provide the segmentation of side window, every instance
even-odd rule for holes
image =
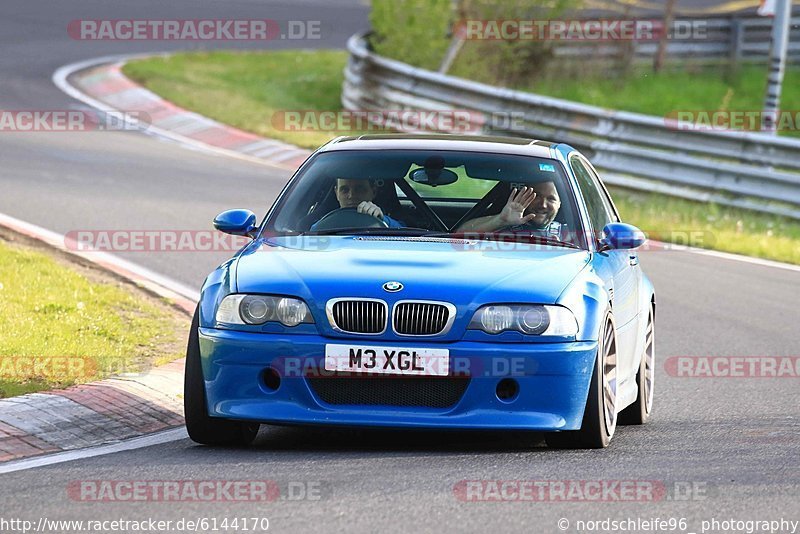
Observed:
[[[614,222],[620,222],[620,219],[612,202],[607,192],[603,186],[595,169],[590,165],[586,165],[585,162],[581,162],[584,167],[589,171],[600,193],[604,206]]]
[[[587,208],[595,236],[599,238],[602,231],[605,225],[615,220],[615,216],[604,198],[604,193],[589,170],[576,156],[570,157],[570,164],[576,176],[579,187]]]

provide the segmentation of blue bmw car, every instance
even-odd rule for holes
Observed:
[[[377,135],[337,138],[318,149],[296,172],[259,225],[254,213],[241,209],[222,212],[213,223],[219,231],[252,238],[251,242],[207,277],[191,328],[185,372],[185,416],[189,437],[205,445],[249,444],[262,424],[541,431],[550,447],[597,448],[607,447],[618,424],[643,424],[653,408],[655,289],[640,268],[636,249],[646,241],[642,231],[623,222],[597,173],[584,156],[568,145],[528,139],[472,136]]]

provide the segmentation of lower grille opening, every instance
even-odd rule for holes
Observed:
[[[363,377],[345,376],[343,377],[318,377],[306,378],[313,391],[326,403],[336,405],[381,405],[390,406],[444,408],[454,406],[461,398],[470,382],[470,378],[438,377]]]

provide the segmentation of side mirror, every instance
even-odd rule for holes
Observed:
[[[254,237],[253,231],[258,229],[256,222],[256,216],[252,211],[244,209],[231,209],[223,212],[216,216],[213,222],[215,229],[228,234]]]
[[[603,229],[604,237],[601,241],[601,246],[600,251],[609,250],[613,249],[618,250],[634,249],[639,247],[646,242],[647,238],[643,231],[632,225],[624,223],[616,223],[608,223]]]

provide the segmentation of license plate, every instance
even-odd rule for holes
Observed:
[[[326,371],[336,371],[358,373],[431,376],[447,376],[449,372],[449,349],[388,347],[353,345],[326,344],[325,367]]]

